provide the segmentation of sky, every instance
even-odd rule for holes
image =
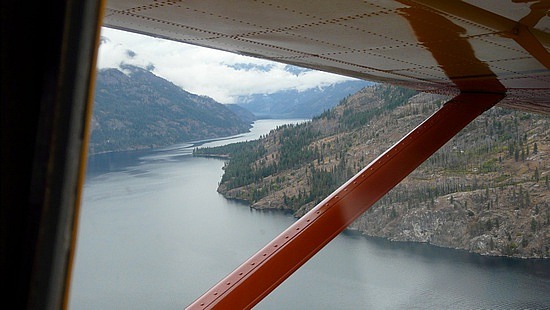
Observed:
[[[101,32],[102,40],[99,48],[98,63],[98,69],[113,68],[120,68],[121,64],[127,64],[150,69],[152,73],[172,82],[189,92],[210,97],[221,103],[234,103],[239,96],[245,96],[253,94],[267,94],[282,90],[295,89],[299,91],[317,87],[321,87],[353,79],[351,78],[324,72],[294,67],[279,63],[186,44],[103,27]]]

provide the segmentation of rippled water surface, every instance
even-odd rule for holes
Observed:
[[[91,157],[80,219],[78,244],[71,292],[70,309],[183,309],[295,221],[291,215],[276,212],[263,212],[251,210],[245,205],[226,200],[215,191],[222,174],[223,160],[208,158],[193,158],[190,154],[194,144],[189,143],[159,150],[99,155]],[[550,309],[550,262],[487,257],[422,244],[398,243],[364,237],[351,233],[344,233],[339,236],[259,304],[256,309]],[[207,142],[213,146],[235,141],[254,139],[277,125],[289,121],[271,120],[258,122],[251,133],[224,140]]]

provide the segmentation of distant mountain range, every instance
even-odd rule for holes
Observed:
[[[133,150],[166,146],[177,143],[228,136],[249,131],[252,122],[259,118],[310,118],[338,104],[344,98],[371,83],[357,80],[343,82],[321,88],[317,88],[304,91],[288,90],[266,95],[253,95],[240,98],[240,104],[221,104],[211,98],[190,93],[145,69],[125,64],[119,69],[103,69],[98,72],[96,82],[95,98],[89,154],[117,151]]]
[[[94,108],[90,146],[90,153],[141,149],[165,146],[181,142],[226,136],[247,132],[251,126],[254,116],[243,109],[236,108],[232,109],[208,97],[192,94],[144,69],[132,66],[124,66],[122,70],[114,69],[105,69],[98,72],[96,83]],[[237,116],[234,110],[239,111]]]
[[[314,88],[302,91],[294,90],[287,90],[269,94],[255,94],[238,98],[236,104],[249,110],[259,118],[311,118],[320,114],[325,111],[330,109],[337,105],[341,100],[365,87],[374,84],[371,82],[356,80],[352,80],[334,84],[324,87]]]

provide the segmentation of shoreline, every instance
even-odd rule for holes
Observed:
[[[227,154],[191,154],[195,157],[212,158],[214,158],[224,160],[229,160],[230,158],[231,157]]]
[[[537,261],[535,260],[550,262],[550,258],[538,257],[517,256],[513,256],[502,254],[492,254],[473,251],[462,248],[449,246],[445,246],[423,241],[405,240],[401,240],[394,238],[382,236],[369,235],[366,231],[351,227],[349,227],[340,233],[352,236],[358,236],[369,239],[378,239],[394,243],[420,245],[425,245],[440,249],[444,249],[477,255],[480,257],[491,258],[500,258],[515,259],[523,261]],[[286,208],[276,208],[254,207],[251,202],[243,199],[228,197],[225,194],[218,191],[218,193],[228,200],[241,203],[251,209],[260,211],[279,212],[291,215],[298,220],[301,216],[297,216],[294,210]]]

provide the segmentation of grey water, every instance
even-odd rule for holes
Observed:
[[[252,210],[245,204],[227,200],[215,191],[223,173],[224,160],[192,157],[192,148],[198,145],[212,146],[258,138],[276,126],[297,120],[262,120],[256,122],[250,133],[217,140],[182,144],[162,149],[90,156],[79,222],[78,240],[68,309],[183,309],[275,237],[295,221],[289,213]],[[439,248],[424,244],[390,242],[382,239],[368,238],[348,231],[340,235],[256,306],[256,309],[550,309],[550,261],[526,260],[497,257],[487,257],[456,250]]]

